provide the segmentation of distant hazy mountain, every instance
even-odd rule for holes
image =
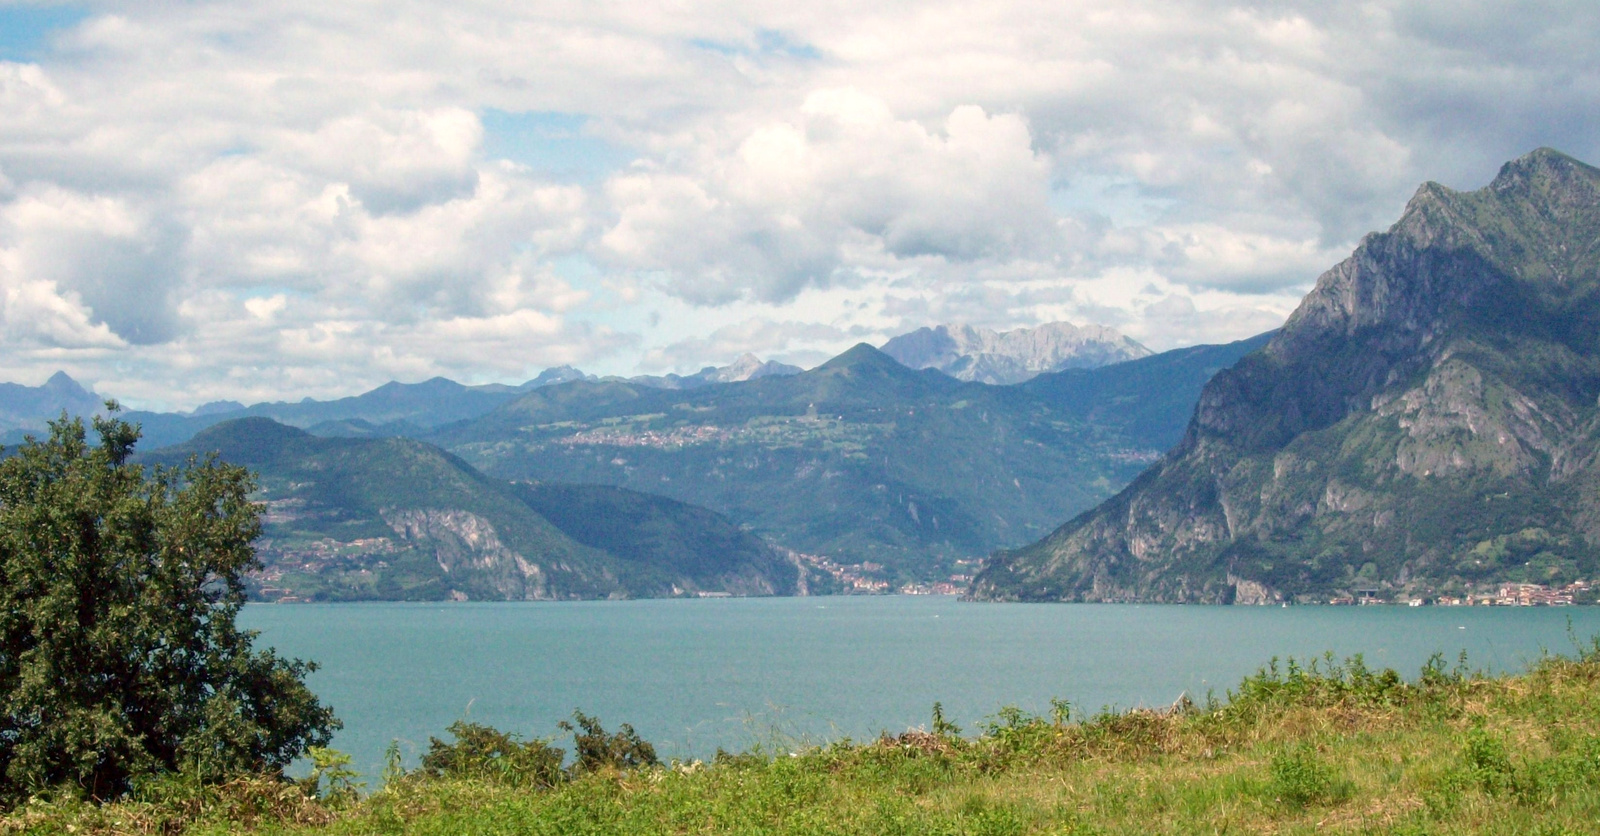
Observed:
[[[596,375],[588,374],[570,365],[547,368],[534,378],[515,388],[521,391],[527,391],[549,385],[555,385],[580,380],[596,380]]]
[[[793,375],[803,372],[801,368],[772,361],[764,362],[752,354],[746,353],[730,365],[722,367],[709,366],[692,375],[684,376],[673,374],[662,376],[645,375],[628,378],[627,382],[664,389],[691,389],[714,384],[746,381],[764,377]]]
[[[221,400],[205,403],[191,411],[190,415],[195,416],[221,415],[244,410],[246,406],[241,402],[229,400]]]
[[[596,379],[568,365],[544,370],[537,377],[520,385],[489,384],[469,386],[441,377],[413,384],[390,382],[360,395],[326,401],[272,402],[245,406],[235,401],[219,401],[206,404],[189,413],[131,412],[125,417],[142,425],[146,446],[158,447],[181,443],[198,432],[222,421],[251,416],[268,417],[284,424],[310,430],[316,435],[351,437],[414,436],[440,425],[481,415],[534,389],[577,380]]]
[[[45,427],[47,422],[60,416],[63,411],[76,416],[87,416],[103,410],[104,399],[81,386],[64,372],[58,371],[40,386],[34,387],[11,383],[0,383],[0,431],[36,431]]]
[[[1600,170],[1547,148],[1506,164],[1488,187],[1467,193],[1424,183],[1388,232],[1369,234],[1349,258],[1327,271],[1272,340],[1208,382],[1182,442],[1120,494],[1029,547],[996,556],[976,579],[976,597],[1011,600],[1150,600],[1266,603],[1296,597],[1461,595],[1470,584],[1569,583],[1600,571]]]
[[[524,600],[691,595],[703,592],[742,594],[794,594],[801,571],[786,555],[713,512],[664,498],[596,485],[513,485],[481,475],[459,459],[425,443],[409,439],[320,438],[262,417],[251,417],[211,426],[187,443],[141,456],[146,461],[171,462],[214,451],[226,461],[248,467],[258,473],[265,531],[257,549],[266,566],[250,580],[256,598],[432,600],[464,597],[475,600]]]
[[[889,340],[881,350],[904,365],[914,369],[934,368],[958,379],[1001,385],[1022,382],[1042,373],[1103,366],[1151,355],[1151,350],[1111,328],[1097,325],[1077,326],[1064,322],[1002,332],[965,325],[942,325],[922,328]]]
[[[189,413],[130,412],[124,417],[142,425],[146,446],[159,447],[182,443],[204,429],[225,420],[254,416],[265,417],[324,436],[339,437],[419,436],[439,426],[479,416],[526,393],[549,386],[599,379],[569,365],[546,369],[537,376],[521,385],[489,384],[469,386],[441,377],[413,384],[390,382],[360,395],[326,401],[307,398],[297,402],[271,402],[245,406],[234,401],[210,402]],[[748,354],[726,367],[709,367],[694,375],[632,378],[630,382],[661,389],[689,389],[768,376],[795,374],[801,369],[774,362],[764,362]]]

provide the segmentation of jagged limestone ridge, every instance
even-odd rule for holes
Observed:
[[[962,324],[945,324],[924,328],[890,339],[880,350],[913,369],[935,368],[957,379],[1002,385],[1020,383],[1043,373],[1079,368],[1092,368],[1152,355],[1152,351],[1110,327],[1095,325],[1076,326],[1065,321],[1003,332]]]
[[[1595,475],[1600,315],[1600,171],[1543,148],[1505,166],[1490,186],[1470,193],[1426,183],[1391,230],[1368,236],[1352,256],[1326,273],[1272,342],[1207,384],[1183,442],[1116,497],[1030,547],[996,557],[974,585],[976,597],[1045,600],[1273,600],[1286,595],[1377,585],[1396,589],[1507,576],[1511,557],[1569,572],[1593,566],[1596,525]]]

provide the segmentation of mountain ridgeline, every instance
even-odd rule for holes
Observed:
[[[794,594],[805,581],[794,559],[711,511],[615,488],[580,485],[513,485],[484,476],[459,459],[431,445],[406,438],[320,438],[264,417],[235,419],[206,429],[186,444],[143,455],[145,461],[168,464],[214,452],[224,461],[247,467],[257,473],[265,534],[257,547],[265,568],[250,579],[254,598],[306,600],[538,600],[619,597],[665,597],[706,593],[751,595]]]
[[[466,385],[439,376],[416,383],[390,382],[359,395],[325,401],[307,398],[297,402],[265,402],[249,406],[227,401],[207,404],[189,413],[129,412],[124,418],[140,424],[147,444],[158,447],[181,443],[207,427],[242,417],[264,417],[323,436],[356,437],[421,437],[439,426],[483,415],[529,391],[573,381],[593,381],[599,378],[569,366],[545,369],[538,376],[519,385],[494,384]],[[767,376],[799,373],[798,368],[745,355],[726,367],[707,367],[693,375],[637,376],[628,381],[653,388],[684,389]],[[33,422],[25,427],[37,429],[64,409],[72,414],[87,414],[100,404],[91,394],[72,400],[57,399],[60,405],[45,411],[32,409]],[[60,373],[39,392],[67,392],[78,385]],[[6,429],[7,392],[0,389],[0,431]],[[14,431],[7,438],[14,444],[23,433]],[[87,397],[90,409],[80,405]]]
[[[476,419],[442,428],[429,438],[487,473],[506,479],[607,484],[663,495],[716,510],[793,549],[850,564],[875,564],[886,581],[941,581],[956,571],[956,563],[1036,539],[1065,517],[1107,498],[1176,440],[1205,380],[1258,344],[1259,340],[1159,355],[1108,367],[1042,376],[1021,387],[961,382],[937,371],[910,369],[865,344],[807,372],[673,392],[622,381],[591,381],[541,388]]]
[[[569,368],[550,370],[522,386],[467,386],[443,379],[380,387],[363,395],[325,402],[208,405],[189,414],[131,413],[144,432],[156,460],[221,449],[226,459],[260,469],[268,505],[267,577],[258,594],[281,598],[560,598],[712,593],[756,594],[907,583],[964,582],[973,564],[996,549],[1020,546],[1112,494],[1180,438],[1201,388],[1211,376],[1261,344],[1266,336],[1227,345],[1194,347],[1110,365],[1038,374],[1019,386],[960,381],[939,370],[913,370],[864,344],[809,372],[748,358],[684,378],[597,378]],[[698,559],[671,544],[693,543],[696,554],[723,554],[718,538],[739,540],[743,563],[701,574]],[[610,514],[563,513],[564,504]],[[785,581],[794,563],[810,572]]]
[[[1135,600],[1256,603],[1362,594],[1419,595],[1456,593],[1474,584],[1505,581],[1556,582],[1593,577],[1600,562],[1600,171],[1555,151],[1542,149],[1505,165],[1487,188],[1463,193],[1432,183],[1422,186],[1391,230],[1369,235],[1350,257],[1326,273],[1271,342],[1208,382],[1181,443],[1122,492],[1031,546],[994,556],[974,582],[973,596],[988,600]]]

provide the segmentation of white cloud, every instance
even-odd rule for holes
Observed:
[[[7,332],[25,343],[39,342],[59,347],[98,347],[165,342],[176,337],[179,326],[168,303],[177,290],[173,276],[179,232],[124,200],[100,195],[86,195],[51,186],[32,186],[0,208],[0,285],[6,296],[4,315]]]
[[[933,131],[914,120],[896,118],[884,102],[851,88],[812,91],[794,113],[750,128],[735,123],[732,135],[714,134],[682,167],[624,173],[607,184],[619,220],[600,240],[601,252],[627,268],[666,272],[668,290],[693,301],[716,304],[744,298],[780,303],[808,286],[827,286],[839,270],[893,264],[900,259],[928,256],[957,262],[1018,257],[1051,247],[1054,224],[1048,205],[1049,166],[1033,151],[1028,126],[1018,114],[990,115],[974,105],[956,106]]]
[[[1349,4],[1166,0],[866,4],[699,0],[672,5],[479,2],[128,4],[107,2],[23,63],[0,61],[0,373],[39,380],[58,365],[129,398],[188,405],[213,398],[342,394],[398,376],[518,377],[545,362],[585,362],[603,372],[726,361],[735,348],[806,359],[902,328],[955,319],[1008,328],[1062,317],[1111,323],[1156,347],[1242,336],[1281,317],[1305,287],[1367,231],[1387,225],[1423,179],[1469,189],[1487,181],[1501,161],[1545,144],[1591,159],[1600,156],[1600,13],[1589,3],[1543,2],[1508,15],[1502,2],[1394,0]],[[481,114],[554,113],[631,163],[577,183],[493,157]]]

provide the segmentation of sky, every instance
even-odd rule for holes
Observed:
[[[1600,163],[1600,7],[1591,2],[1294,2],[1002,0],[954,3],[592,0],[584,3],[253,0],[249,2],[0,3],[0,380],[37,384],[58,369],[133,406],[179,409],[214,400],[329,398],[440,375],[469,383],[522,381],[562,363],[603,374],[689,372],[749,353],[809,367],[853,345],[948,321],[1005,329],[1062,320],[1111,326],[1157,350],[1246,337],[1278,326],[1316,280],[1372,231],[1388,228],[1423,181],[1477,189],[1507,160],[1546,145]]]

